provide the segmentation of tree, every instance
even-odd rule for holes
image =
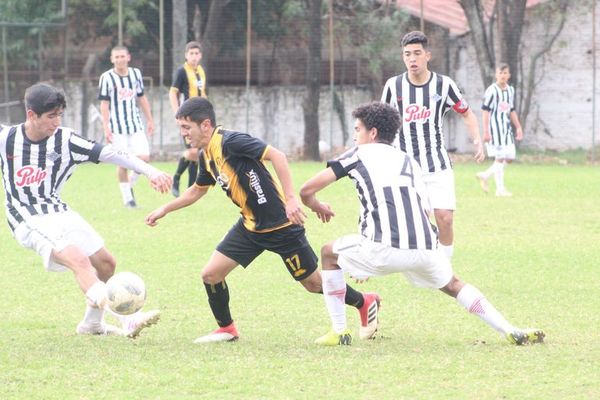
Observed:
[[[309,29],[308,36],[308,55],[306,75],[306,82],[307,90],[303,101],[304,121],[305,126],[303,155],[303,159],[320,160],[318,144],[320,136],[319,125],[319,105],[321,80],[320,76],[322,41],[321,17],[322,15],[322,0],[306,0],[307,13]]]
[[[173,4],[172,21],[172,65],[174,72],[181,62],[185,50],[185,46],[188,40],[188,35],[187,0],[172,0]]]
[[[539,65],[545,55],[551,50],[554,43],[563,29],[566,19],[568,0],[550,0],[543,4],[536,6],[536,19],[544,21],[545,33],[537,39],[538,47],[531,52],[526,53],[531,55],[527,60],[522,50],[522,30],[525,23],[526,0],[497,0],[491,15],[487,15],[481,1],[477,0],[458,0],[464,11],[469,25],[478,63],[484,85],[494,81],[494,72],[496,63],[505,62],[510,66],[512,84],[519,89],[518,94],[517,111],[524,129],[531,109],[531,104],[536,86],[540,81],[541,77]]]

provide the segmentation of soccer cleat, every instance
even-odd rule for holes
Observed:
[[[159,321],[160,317],[160,310],[152,310],[147,312],[139,312],[133,315],[127,323],[127,327],[124,331],[126,336],[133,339],[137,338],[142,330],[155,324]]]
[[[512,195],[512,193],[505,190],[503,191],[496,192],[496,196],[501,197],[511,197]]]
[[[529,344],[542,343],[544,342],[545,334],[542,330],[536,329],[518,329],[514,331],[507,334],[506,337],[509,342],[516,345],[525,345]]]
[[[233,322],[231,324],[225,327],[221,327],[209,334],[195,339],[193,343],[203,343],[226,342],[230,342],[235,341],[239,338],[239,334]]]
[[[364,304],[359,310],[361,321],[361,325],[359,329],[359,339],[374,339],[378,326],[378,315],[381,299],[376,293],[363,293],[364,300]]]
[[[352,341],[351,331],[347,329],[340,333],[337,333],[333,330],[331,330],[326,334],[316,339],[315,343],[319,345],[328,346],[347,345],[351,345]]]
[[[476,177],[482,189],[485,193],[488,193],[489,192],[489,188],[487,178],[485,178],[481,172],[480,173],[476,173]]]
[[[82,320],[76,327],[76,333],[80,335],[95,335],[118,336],[124,336],[125,332],[121,329],[117,327],[103,322],[94,324],[89,324]]]

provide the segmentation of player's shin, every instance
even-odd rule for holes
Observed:
[[[323,289],[323,293],[327,309],[331,319],[333,330],[337,333],[341,333],[345,331],[347,327],[346,324],[345,301],[346,293],[346,284],[344,278],[343,272],[340,268],[335,270],[322,270]]]
[[[229,295],[228,286],[224,280],[215,284],[204,283],[205,288],[208,295],[208,299],[209,305],[218,325],[222,327],[228,326],[233,322],[229,307]]]

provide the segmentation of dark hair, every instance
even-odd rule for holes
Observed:
[[[508,63],[504,62],[501,62],[497,64],[496,69],[500,71],[502,71],[506,69],[509,69],[510,71],[510,67]]]
[[[402,47],[404,47],[409,44],[422,44],[423,48],[427,50],[428,44],[428,39],[426,35],[422,32],[420,31],[412,31],[406,34],[405,34],[401,41]]]
[[[188,119],[199,124],[206,119],[209,119],[212,125],[216,126],[216,121],[214,109],[211,103],[207,99],[200,97],[192,97],[182,103],[176,114],[176,119]]]
[[[387,104],[379,102],[373,102],[359,105],[352,113],[353,117],[360,120],[365,126],[367,129],[376,128],[377,130],[377,141],[388,144],[392,143],[400,127],[400,116],[397,110]]]
[[[39,117],[44,113],[58,109],[65,109],[67,105],[64,93],[60,90],[47,84],[41,83],[37,83],[26,89],[24,99],[25,106],[26,110],[33,110]]]
[[[111,55],[114,51],[118,51],[125,50],[128,54],[129,52],[129,51],[127,47],[122,45],[117,45],[111,49]]]
[[[187,43],[185,47],[185,53],[192,49],[196,49],[196,48],[200,50],[201,53],[202,51],[202,46],[200,42],[196,41],[191,41]]]

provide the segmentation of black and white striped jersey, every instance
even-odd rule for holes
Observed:
[[[70,128],[59,127],[53,135],[39,142],[33,142],[26,137],[23,124],[15,126],[6,127],[0,131],[0,164],[5,195],[5,204],[8,223],[13,231],[18,225],[34,215],[56,213],[66,211],[69,207],[59,198],[60,190],[71,175],[78,164],[88,161],[99,163],[99,156],[104,146],[78,136]]]
[[[437,231],[428,218],[424,207],[428,202],[420,168],[417,162],[405,153],[387,144],[374,143],[356,146],[338,159],[328,162],[338,179],[344,176],[349,176],[355,184],[360,202],[359,233],[367,239],[399,249],[433,249],[437,247]]]
[[[144,86],[141,71],[137,68],[133,68],[129,67],[127,75],[121,76],[114,69],[104,72],[101,76],[99,82],[99,94],[98,99],[108,101],[110,112],[109,118],[110,128],[113,134],[127,134],[129,135],[144,130],[136,98],[144,95]]]
[[[485,92],[482,106],[482,110],[490,112],[489,129],[491,136],[491,143],[496,146],[501,145],[514,144],[514,138],[510,118],[511,111],[514,111],[514,98],[515,92],[513,87],[509,85],[503,89],[495,83],[487,88]]]
[[[382,93],[381,102],[386,103],[397,109],[400,113],[402,120],[402,126],[394,144],[414,158],[420,165],[423,172],[435,172],[452,168],[451,162],[445,147],[442,127],[445,114],[452,108],[459,113],[465,113],[469,108],[455,82],[449,77],[432,72],[428,82],[420,86],[413,85],[409,80],[407,73],[390,78],[386,83]]]

